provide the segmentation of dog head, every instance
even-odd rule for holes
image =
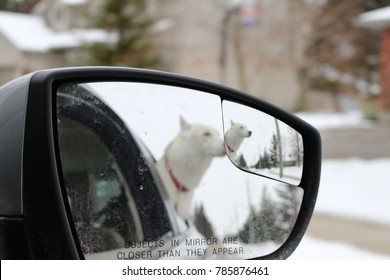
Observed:
[[[217,157],[224,156],[225,152],[224,143],[220,136],[219,132],[215,129],[209,126],[204,125],[200,124],[191,124],[186,121],[182,116],[180,120],[181,129],[180,134],[181,139],[185,141],[189,145],[188,149],[191,149],[195,152],[206,157]]]
[[[231,126],[227,131],[225,134],[225,143],[229,153],[233,153],[237,151],[242,143],[244,139],[250,137],[252,133],[244,124],[238,123],[231,121]]]
[[[236,123],[232,121],[231,122],[231,126],[229,130],[231,131],[231,134],[235,137],[244,139],[242,138],[245,138],[250,137],[252,133],[250,130],[248,130],[247,126],[241,123]]]
[[[177,135],[167,147],[165,151],[164,158],[166,168],[176,180],[188,190],[192,190],[198,186],[204,174],[207,170],[215,157],[221,157],[225,155],[225,148],[224,143],[217,130],[209,126],[198,124],[190,124],[181,117],[180,122],[181,129]]]

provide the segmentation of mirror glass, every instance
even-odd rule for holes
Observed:
[[[223,101],[224,128],[224,132],[227,155],[234,164],[244,170],[295,185],[299,185],[302,176],[303,166],[303,140],[300,134],[289,126],[277,119],[267,114],[249,107],[228,101]]]
[[[86,259],[244,259],[262,256],[272,253],[282,245],[288,237],[294,225],[301,205],[303,190],[296,186],[300,179],[291,182],[286,153],[292,151],[289,145],[291,135],[295,135],[293,130],[270,116],[242,105],[231,102],[221,101],[220,97],[212,94],[183,88],[154,84],[119,82],[101,82],[81,84],[62,84],[57,91],[57,129],[63,181],[81,251]],[[285,175],[281,176],[269,160],[257,166],[256,161],[272,149],[271,141],[277,126],[282,140],[283,170]],[[228,130],[234,124],[244,124],[250,130],[235,153],[228,150],[226,143],[234,138]]]

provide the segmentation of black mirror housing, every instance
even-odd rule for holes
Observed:
[[[83,84],[105,82],[126,82],[168,86],[204,92],[218,97],[222,101],[233,102],[261,112],[274,118],[298,132],[302,138],[304,150],[302,172],[297,186],[303,190],[303,196],[295,224],[289,235],[281,246],[269,254],[253,257],[263,259],[285,259],[294,251],[303,237],[312,215],[317,197],[321,170],[321,140],[318,131],[310,125],[295,116],[284,111],[273,105],[233,89],[209,82],[164,72],[148,70],[113,67],[78,67],[47,70],[33,73],[10,82],[0,88],[0,255],[1,259],[30,259],[84,259],[83,250],[74,221],[68,191],[65,185],[66,177],[63,172],[64,163],[61,159],[61,145],[58,140],[59,128],[57,116],[57,93],[63,84]],[[251,172],[249,169],[242,172]]]

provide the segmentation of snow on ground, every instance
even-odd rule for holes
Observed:
[[[390,169],[390,159],[385,159],[365,160],[351,157],[346,159],[336,159],[338,160],[327,159],[323,161],[320,188],[315,212],[327,213],[331,215],[364,220],[390,225],[390,187],[388,183],[388,173]],[[299,114],[299,116],[320,130],[331,128],[354,127],[371,125],[368,121],[364,120],[360,113],[355,112],[346,114],[322,114],[318,113],[312,114],[305,113]]]
[[[322,170],[322,176],[316,209],[316,212],[326,213],[331,215],[363,220],[390,225],[390,186],[388,180],[388,173],[390,169],[390,159],[367,160],[353,159],[346,159],[344,160],[324,160]]]
[[[351,158],[347,159],[333,160],[328,159],[323,161],[320,189],[316,206],[315,212],[359,220],[363,220],[383,224],[390,225],[390,186],[388,182],[388,172],[390,169],[390,159],[363,160],[356,158]],[[390,256],[382,255],[362,250],[348,244],[318,240],[306,235],[298,248],[291,257],[293,259],[389,259]],[[320,130],[332,128],[355,127],[365,127],[371,124],[362,118],[361,114],[357,113],[342,114],[300,113],[299,116]]]
[[[390,256],[388,256],[362,250],[348,244],[340,242],[333,242],[316,239],[306,235],[303,239],[298,247],[295,252],[291,255],[289,259],[292,260],[302,259],[307,260],[317,260],[321,259],[326,260],[381,260],[389,259]]]
[[[364,127],[368,126],[372,123],[365,119],[360,111],[352,111],[348,113],[314,113],[308,112],[310,113],[302,112],[296,115],[301,118],[315,127],[320,130],[327,129],[345,127]]]

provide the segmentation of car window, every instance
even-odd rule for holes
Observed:
[[[128,187],[124,181],[120,179],[121,175],[112,155],[104,145],[92,132],[75,122],[63,120],[60,126],[62,130],[60,146],[61,151],[64,181],[68,196],[74,222],[82,251],[86,254],[122,247],[125,240],[139,241],[143,239],[143,233],[138,212],[130,205],[133,199],[129,193],[125,191]]]
[[[148,251],[158,245],[161,240],[171,238],[181,230],[172,221],[167,204],[150,169],[148,161],[153,160],[143,153],[131,134],[120,122],[110,110],[104,106],[96,107],[96,103],[86,97],[81,98],[66,94],[58,97],[58,136],[64,186],[66,190],[74,224],[81,250],[86,258],[102,252],[119,250],[133,246],[138,247],[146,242]],[[67,90],[73,94],[78,92],[74,89]],[[114,254],[110,256],[116,258]]]

